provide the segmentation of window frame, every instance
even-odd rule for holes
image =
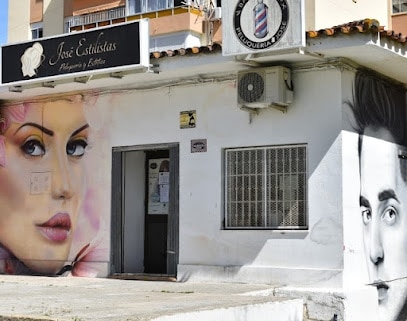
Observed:
[[[392,14],[406,14],[407,12],[407,1],[405,0],[392,0]],[[404,10],[402,9],[403,7],[404,5]]]
[[[172,9],[177,7],[182,6],[182,2],[175,0],[127,0],[128,14],[131,15],[138,14],[142,14],[159,11],[164,10]]]
[[[38,22],[40,23],[32,23],[30,26],[31,36],[31,40],[40,39],[44,37],[43,34],[43,26],[42,22]],[[34,33],[35,31],[36,36],[35,38]]]
[[[229,230],[308,230],[308,224],[308,145],[305,143],[297,144],[272,145],[260,146],[223,148],[223,170],[222,181],[223,203],[223,220],[222,229]],[[261,201],[262,205],[267,204],[276,203],[277,208],[279,202],[285,206],[288,202],[290,206],[294,203],[298,204],[303,201],[301,212],[296,214],[299,221],[302,218],[303,223],[295,225],[270,224],[271,216],[267,205],[262,207],[261,212],[261,220],[265,223],[261,226],[250,225],[240,226],[234,225],[229,223],[229,217],[233,215],[239,215],[235,213],[233,214],[228,213],[229,206],[228,191],[228,179],[230,175],[228,165],[228,154],[233,152],[246,151],[263,151],[264,162],[261,174],[262,180],[262,192],[263,198]],[[286,198],[281,200],[279,199],[272,199],[270,195],[272,187],[267,188],[267,180],[270,180],[271,172],[266,169],[272,167],[272,161],[267,158],[267,151],[272,149],[275,150],[286,150],[296,148],[303,148],[303,157],[300,161],[304,163],[304,172],[285,171],[280,173],[276,172],[272,173],[277,180],[282,179],[276,177],[283,176],[295,175],[297,182],[301,175],[303,178],[301,192],[297,188],[297,197],[293,199]],[[282,213],[277,213],[276,209],[276,215],[273,219],[278,220],[286,215]],[[281,183],[277,183],[275,190],[280,190]],[[244,202],[252,202],[252,199],[242,201],[242,207]],[[299,193],[301,193],[302,198],[299,197]],[[248,174],[253,176],[253,173]],[[275,162],[274,166],[277,166]]]

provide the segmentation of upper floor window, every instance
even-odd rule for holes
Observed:
[[[186,4],[190,0],[127,0],[128,2],[129,14],[133,14],[151,12],[182,6]]]
[[[392,0],[392,10],[393,14],[400,13],[402,13],[407,12],[407,0]]]
[[[35,23],[31,24],[31,39],[35,39],[42,38],[43,36],[43,30],[42,23]]]
[[[225,149],[225,228],[230,229],[295,229],[307,227],[307,158],[306,145],[290,145],[286,146],[277,146]]]

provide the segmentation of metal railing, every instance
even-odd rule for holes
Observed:
[[[107,21],[123,18],[126,16],[126,7],[122,6],[124,7],[120,7],[104,11],[83,15],[69,17],[65,19],[65,32],[69,32],[70,28],[80,26]]]
[[[97,24],[102,22],[115,20],[118,19],[126,18],[126,6],[116,8],[90,14],[81,15],[65,18],[65,32],[68,33],[71,31],[71,28],[93,24]],[[192,6],[187,5],[185,6],[181,6],[151,11],[138,13],[132,13],[127,17],[132,17],[136,16],[141,18],[145,16],[150,18],[155,17],[160,17],[162,13],[170,11],[170,15],[173,15],[180,11],[176,10],[182,8],[189,10],[187,12],[194,12],[198,10]]]

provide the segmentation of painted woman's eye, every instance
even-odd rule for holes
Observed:
[[[85,140],[81,139],[77,139],[79,140],[74,140],[67,143],[66,149],[66,153],[71,156],[78,157],[80,157],[84,155],[85,154],[85,150],[88,144]]]
[[[397,217],[397,212],[395,208],[391,206],[387,208],[386,209],[382,215],[382,219],[389,225],[393,225],[396,221]]]
[[[44,146],[39,140],[35,139],[29,139],[20,147],[24,153],[30,156],[43,156],[45,153],[45,148]]]
[[[371,221],[371,210],[365,207],[362,207],[361,210],[363,223],[366,225]]]

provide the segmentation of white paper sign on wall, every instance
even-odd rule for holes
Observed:
[[[304,9],[303,0],[229,0],[222,2],[223,55],[237,55],[297,48],[305,46]]]

